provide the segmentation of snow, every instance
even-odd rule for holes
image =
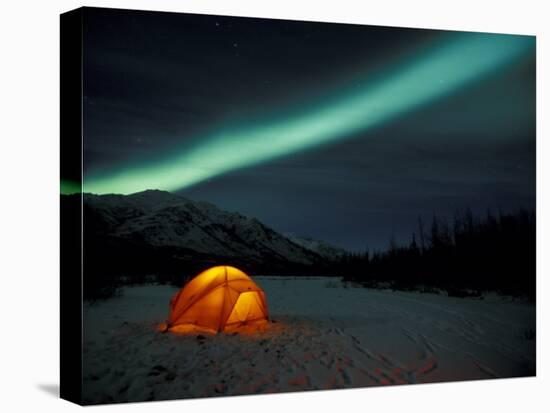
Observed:
[[[292,234],[285,234],[285,236],[293,242],[311,251],[313,251],[325,258],[331,260],[337,259],[347,253],[343,248],[336,247],[326,242],[319,240],[314,239],[307,237],[299,237]]]
[[[247,217],[239,213],[225,211],[207,202],[195,201],[164,191],[149,190],[130,195],[102,195],[84,194],[84,205],[97,212],[106,225],[108,234],[116,238],[135,240],[141,240],[148,246],[164,246],[190,249],[198,253],[229,257],[245,257],[257,262],[265,262],[267,258],[282,259],[293,263],[310,264],[319,258],[317,251],[297,244],[253,218]]]
[[[412,293],[356,288],[331,278],[253,277],[267,294],[272,321],[264,330],[233,335],[181,335],[157,332],[156,327],[168,316],[168,303],[176,287],[150,285],[125,288],[121,296],[100,303],[84,305],[84,399],[86,403],[135,401],[355,387],[526,376],[535,375],[535,340],[529,337],[535,329],[535,305],[494,295],[482,299],[457,298],[434,294]]]

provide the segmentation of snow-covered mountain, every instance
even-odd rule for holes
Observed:
[[[224,211],[210,203],[194,201],[165,191],[149,190],[130,195],[84,195],[85,217],[93,217],[93,231],[101,235],[142,245],[177,248],[192,254],[197,253],[203,256],[210,256],[236,258],[252,262],[275,261],[309,265],[323,261],[334,256],[322,243],[316,243],[312,240],[307,243],[294,241],[278,233],[255,219],[236,213]]]
[[[314,239],[307,237],[300,237],[289,234],[284,235],[293,242],[307,249],[316,253],[329,260],[335,260],[343,256],[346,252],[344,249],[336,247],[326,242]]]

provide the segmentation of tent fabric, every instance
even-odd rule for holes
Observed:
[[[181,326],[194,326],[219,332],[233,330],[241,325],[268,320],[267,300],[264,291],[247,275],[239,269],[229,266],[215,266],[201,273],[195,277],[173,296],[170,302],[170,313],[167,323],[168,330],[181,330]]]

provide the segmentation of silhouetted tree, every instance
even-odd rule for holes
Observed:
[[[536,224],[534,212],[523,210],[507,214],[500,212],[496,216],[489,210],[483,219],[476,219],[469,208],[462,212],[455,212],[451,228],[446,220],[433,215],[430,230],[429,244],[423,240],[425,236],[422,219],[418,217],[418,231],[421,244],[419,249],[417,242],[417,235],[413,232],[409,246],[398,246],[392,235],[387,252],[373,254],[366,266],[364,257],[356,256],[350,257],[342,270],[345,279],[371,285],[381,282],[390,283],[394,288],[403,289],[415,288],[421,285],[445,289],[451,295],[461,296],[478,294],[483,290],[491,290],[513,295],[526,295],[534,301],[536,280],[535,241]],[[357,267],[362,267],[362,271],[353,271]]]

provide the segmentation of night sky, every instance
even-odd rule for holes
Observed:
[[[535,208],[535,37],[210,16],[97,9],[87,9],[84,21],[84,191],[98,193],[130,193],[148,189],[166,189],[194,199],[210,201],[222,208],[253,216],[280,232],[317,238],[348,249],[384,249],[392,236],[399,242],[407,242],[420,214],[429,222],[433,213],[449,217],[457,210],[470,207],[476,212]]]

